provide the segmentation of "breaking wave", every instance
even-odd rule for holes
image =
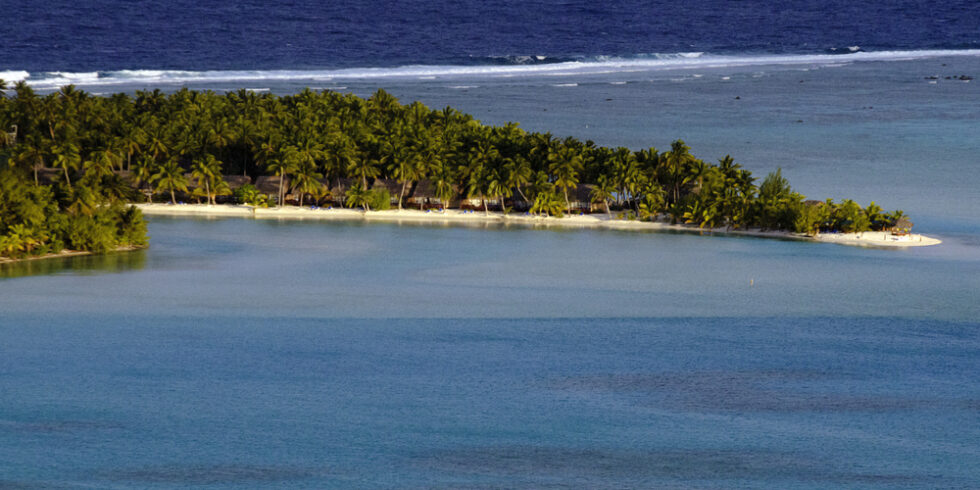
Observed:
[[[420,65],[313,70],[232,70],[210,71],[160,70],[130,70],[87,72],[50,72],[2,71],[0,76],[10,84],[23,80],[37,89],[55,89],[68,84],[84,87],[124,86],[137,88],[146,87],[193,85],[230,82],[256,84],[271,82],[306,84],[340,81],[405,80],[450,80],[513,77],[558,76],[583,76],[601,74],[649,72],[672,70],[755,66],[836,65],[847,62],[908,60],[956,56],[980,56],[980,50],[931,50],[870,52],[847,48],[848,53],[780,55],[714,55],[702,53],[645,54],[628,57],[600,56],[575,60],[556,60],[543,56],[509,57],[474,65]]]

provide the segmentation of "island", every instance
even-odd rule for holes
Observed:
[[[578,226],[646,230],[674,230],[814,240],[854,245],[907,247],[940,243],[938,239],[912,234],[909,218],[901,211],[886,212],[873,202],[863,207],[851,200],[807,200],[775,169],[760,181],[728,155],[713,163],[696,158],[683,140],[675,140],[667,150],[612,148],[573,138],[522,130],[517,123],[490,126],[452,108],[433,110],[418,102],[405,105],[380,88],[368,99],[338,92],[309,90],[286,96],[242,90],[222,94],[182,89],[168,95],[158,90],[95,96],[70,86],[42,96],[22,81],[10,88],[0,83],[0,157],[0,256],[6,260],[136,248],[148,244],[142,214],[200,214],[301,219],[371,219],[454,222],[501,222],[539,226]]]

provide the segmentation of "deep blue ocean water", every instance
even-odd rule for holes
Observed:
[[[140,252],[0,266],[0,488],[386,488],[636,488],[980,488],[980,103],[980,75],[980,8],[972,2],[311,2],[179,2],[7,2],[0,5],[0,79],[25,80],[44,94],[70,82],[96,94],[147,89],[255,90],[286,94],[308,87],[370,95],[377,87],[436,108],[451,105],[494,125],[516,120],[526,129],[634,148],[661,147],[681,137],[710,162],[729,154],[759,176],[778,167],[809,199],[850,198],[908,212],[918,231],[944,239],[941,246],[909,250],[881,250],[763,239],[613,231],[151,218],[152,248]]]
[[[535,0],[325,1],[314,0],[268,1],[76,1],[57,0],[48,2],[5,2],[0,37],[3,41],[0,70],[77,71],[140,69],[210,70],[275,69],[317,69],[418,64],[435,65],[463,65],[521,62],[530,56],[546,56],[551,61],[609,56],[631,56],[659,53],[704,52],[718,54],[836,52],[854,46],[873,51],[980,48],[980,7],[970,0],[935,2],[922,0],[870,1],[751,0],[734,2],[716,0],[598,1],[576,0],[550,1]]]

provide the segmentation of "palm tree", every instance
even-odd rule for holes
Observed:
[[[148,123],[148,126],[144,126],[145,136],[145,140],[144,151],[152,156],[154,159],[159,160],[167,157],[170,150],[170,146],[168,142],[168,137],[166,133],[166,129],[153,119],[151,118]]]
[[[533,176],[533,172],[527,159],[519,155],[506,161],[504,167],[506,177],[505,184],[508,189],[516,189],[518,193],[525,202],[529,201],[522,188],[529,183]]]
[[[33,172],[35,186],[39,186],[38,171],[44,167],[44,160],[45,152],[41,145],[40,141],[34,141],[24,146],[14,157],[15,161],[27,165]]]
[[[866,216],[869,222],[872,226],[880,229],[884,223],[884,216],[882,213],[883,209],[879,206],[872,200],[869,205],[864,210]]]
[[[681,188],[689,181],[690,177],[687,168],[695,159],[690,153],[690,148],[681,140],[675,140],[671,146],[671,150],[664,155],[663,161],[669,186],[672,188],[671,203],[675,203],[679,201]]]
[[[505,184],[505,181],[501,178],[499,170],[493,170],[488,173],[486,180],[486,191],[489,196],[498,197],[501,212],[507,213],[504,205],[505,195],[508,188]],[[485,212],[489,213],[486,208],[486,202],[484,202]]]
[[[171,203],[176,205],[175,190],[186,191],[188,183],[182,169],[178,164],[176,157],[170,157],[164,164],[159,166],[156,172],[150,178],[150,183],[156,183],[156,191],[160,192],[164,190],[168,190],[171,196]]]
[[[81,159],[78,147],[72,143],[63,143],[54,147],[52,151],[54,158],[52,163],[55,167],[63,169],[67,185],[71,189],[71,183],[69,173],[69,169],[77,169],[81,163]]]
[[[132,128],[123,136],[118,141],[120,149],[125,152],[127,157],[126,162],[126,168],[127,170],[131,169],[133,155],[140,152],[145,141],[145,136],[143,132],[137,128]]]
[[[288,146],[282,153],[275,156],[267,158],[265,162],[266,170],[272,172],[279,177],[278,202],[278,207],[282,207],[284,199],[284,185],[287,175],[291,174],[296,169],[295,158],[290,156],[297,151],[296,146]]]
[[[351,160],[348,166],[348,172],[352,175],[360,180],[361,189],[365,192],[368,192],[368,188],[367,179],[379,177],[380,172],[377,161],[367,158],[357,158]],[[365,202],[365,210],[369,212],[370,208],[369,203]]]
[[[422,172],[422,167],[421,156],[413,150],[403,146],[394,152],[393,158],[389,164],[389,174],[395,179],[402,184],[402,186],[398,201],[398,209],[402,210],[402,203],[406,190],[407,185],[411,182],[418,179]]]
[[[556,152],[549,154],[549,171],[553,175],[555,185],[563,191],[567,212],[571,214],[570,202],[568,196],[568,189],[578,186],[579,180],[578,176],[583,167],[583,160],[580,154],[567,146],[563,146]]]
[[[561,217],[564,209],[562,205],[560,195],[556,192],[555,185],[550,183],[546,183],[543,187],[537,190],[534,202],[530,210],[531,213],[549,216]]]
[[[597,184],[591,191],[591,199],[595,202],[601,202],[604,204],[608,218],[611,217],[611,211],[609,205],[609,199],[613,197],[615,187],[614,189],[611,178],[604,174],[599,176]]]
[[[215,197],[215,189],[217,182],[222,181],[221,176],[221,169],[222,163],[214,157],[214,155],[209,154],[202,158],[198,158],[193,161],[191,168],[191,174],[197,181],[198,187],[204,186],[207,197],[208,204],[216,204]]]
[[[206,144],[215,146],[220,151],[230,144],[236,136],[233,130],[224,119],[211,115],[211,123],[206,135]]]
[[[133,171],[136,182],[138,188],[142,188],[145,184],[149,184],[152,177],[156,172],[158,164],[151,155],[143,155],[137,162]],[[152,192],[148,188],[146,197],[149,202]]]
[[[92,153],[89,160],[83,162],[83,167],[87,172],[91,170],[95,176],[100,177],[111,174],[116,165],[121,165],[122,160],[122,156],[114,151],[111,147],[107,146]]]
[[[295,182],[294,186],[299,192],[300,197],[299,204],[302,207],[305,194],[309,193],[315,197],[322,193],[323,185],[319,180],[323,175],[316,171],[316,165],[308,160],[302,160],[295,170],[294,177]]]

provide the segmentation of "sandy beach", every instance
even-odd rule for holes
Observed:
[[[312,220],[355,220],[443,224],[447,223],[470,224],[511,224],[529,226],[596,228],[645,231],[670,231],[707,234],[736,235],[823,242],[855,246],[899,248],[935,245],[942,243],[939,239],[917,234],[899,237],[887,232],[843,233],[821,234],[815,237],[783,231],[704,229],[688,225],[611,218],[604,214],[578,215],[562,217],[545,217],[514,213],[506,215],[498,212],[466,211],[452,209],[444,211],[422,211],[410,209],[365,212],[360,210],[337,208],[320,208],[287,206],[280,208],[259,208],[241,205],[169,204],[153,204],[136,204],[147,215],[191,216],[206,217],[236,217],[262,219]]]

